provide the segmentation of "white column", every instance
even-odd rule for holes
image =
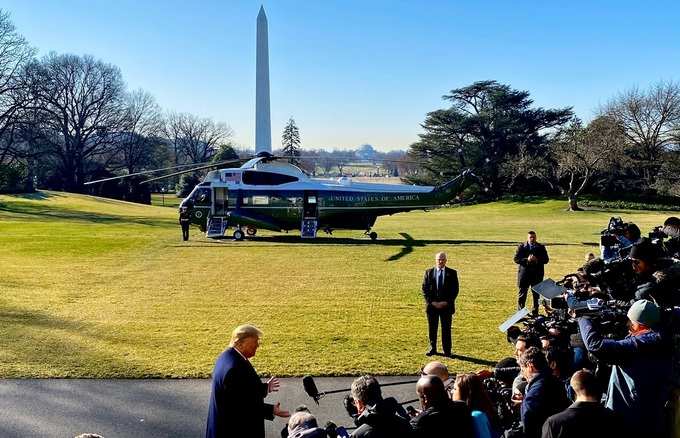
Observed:
[[[257,39],[256,62],[256,133],[255,138],[256,154],[263,151],[272,153],[271,140],[270,103],[269,76],[268,45],[268,29],[267,18],[263,6],[261,6],[257,19]]]

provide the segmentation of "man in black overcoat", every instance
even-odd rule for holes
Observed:
[[[518,310],[524,308],[526,301],[529,288],[543,280],[544,272],[544,265],[549,262],[549,257],[545,246],[536,241],[536,233],[533,231],[529,231],[527,237],[527,241],[518,246],[514,257],[514,261],[518,266]],[[538,312],[538,294],[532,291],[533,305],[533,313],[535,316]]]
[[[441,319],[442,331],[442,344],[444,355],[448,357],[452,357],[451,327],[453,314],[455,313],[455,300],[459,291],[459,284],[456,270],[446,267],[447,257],[445,253],[441,252],[435,256],[435,267],[426,270],[423,278],[422,291],[426,304],[430,348],[426,355],[430,356],[437,353],[437,342],[438,324]]]
[[[273,405],[264,403],[264,398],[271,392],[279,390],[279,380],[273,377],[263,384],[250,361],[259,346],[260,330],[251,325],[241,325],[233,331],[230,346],[217,359],[212,376],[212,386],[206,430],[206,438],[239,437],[265,438],[264,419],[273,420],[274,416],[288,417],[289,413],[281,409],[279,403]]]

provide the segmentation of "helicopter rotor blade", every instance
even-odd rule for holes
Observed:
[[[238,163],[242,161],[242,159],[236,159],[234,160],[230,160],[212,163],[208,165],[196,167],[189,169],[160,176],[145,180],[140,182],[140,184],[143,184],[175,176],[184,174],[199,170],[207,169],[233,163]]]
[[[84,185],[90,185],[102,182],[110,181],[119,179],[123,179],[135,176],[155,173],[173,169],[185,168],[186,167],[195,166],[198,164],[204,164],[202,163],[195,163],[191,164],[186,164],[173,166],[151,170],[144,171],[123,175],[112,177],[86,182],[85,181]]]
[[[311,155],[302,155],[298,156],[292,155],[273,155],[266,160],[289,159],[294,159],[316,161],[328,160],[329,161],[345,161],[349,162],[354,161],[363,161],[369,163],[357,163],[360,164],[367,165],[371,163],[390,162],[410,164],[421,164],[421,161],[394,159],[383,159],[379,158],[371,159],[365,159],[355,156],[338,157],[336,156],[328,156],[324,157]]]

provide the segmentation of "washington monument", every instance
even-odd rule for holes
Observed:
[[[255,144],[256,154],[263,151],[271,153],[272,149],[271,144],[270,98],[269,79],[268,42],[268,27],[267,18],[263,6],[261,6],[257,19],[256,68],[256,127]]]

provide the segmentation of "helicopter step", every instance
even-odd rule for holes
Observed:
[[[208,227],[207,228],[206,237],[211,238],[218,238],[223,237],[228,224],[227,218],[217,216],[209,217]]]
[[[301,229],[301,238],[315,238],[316,236],[318,223],[317,219],[313,218],[306,218],[302,220]]]

